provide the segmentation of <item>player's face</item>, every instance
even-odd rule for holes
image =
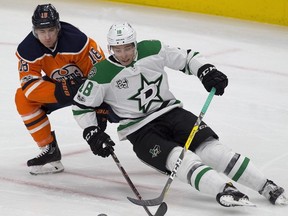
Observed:
[[[45,47],[50,48],[54,48],[54,47],[56,43],[57,42],[59,29],[55,27],[49,27],[51,28],[35,29],[35,33],[37,34],[39,40]]]
[[[133,62],[135,55],[135,47],[134,43],[132,43],[130,44],[120,45],[116,46],[112,46],[111,48],[114,54],[117,59],[123,66],[127,66]]]

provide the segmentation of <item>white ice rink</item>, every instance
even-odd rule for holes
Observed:
[[[138,40],[147,39],[159,39],[168,44],[199,51],[229,77],[229,85],[223,97],[214,97],[204,119],[218,134],[222,142],[234,150],[247,156],[271,179],[288,190],[288,27],[279,26],[183,12],[122,4],[89,1],[78,3],[71,1],[50,1],[59,10],[61,20],[74,24],[99,43],[106,52],[106,34],[111,24],[117,21],[129,21],[138,32]],[[49,2],[30,0],[0,0],[0,64],[1,68],[0,91],[1,95],[0,122],[0,216],[96,216],[101,213],[105,213],[109,216],[146,216],[144,209],[129,202],[125,197],[134,195],[112,159],[108,158],[104,159],[94,156],[82,138],[82,132],[73,118],[70,107],[50,114],[50,120],[57,136],[59,145],[62,152],[65,172],[59,174],[39,176],[31,176],[26,165],[27,160],[37,155],[39,151],[19,117],[14,104],[14,93],[19,84],[15,51],[18,45],[31,30],[31,16],[37,4]],[[270,205],[267,200],[255,192],[240,185],[236,184],[258,206],[254,208],[242,207],[234,208],[223,208],[211,197],[203,194],[175,179],[165,200],[168,205],[167,216],[243,216],[287,216],[288,207],[278,207]],[[107,131],[116,142],[116,154],[144,199],[159,196],[168,178],[142,163],[135,157],[130,142],[119,142],[116,132],[116,125],[109,125]],[[168,70],[170,86],[176,97],[184,102],[184,106],[198,115],[208,94],[197,78]],[[152,207],[151,212],[155,213],[156,207]]]

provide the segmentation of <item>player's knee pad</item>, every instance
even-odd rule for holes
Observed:
[[[231,149],[224,145],[219,142],[218,140],[212,138],[207,140],[199,146],[196,150],[196,154],[200,157],[202,161],[212,167],[219,172],[222,172],[233,180],[236,181],[239,179],[247,167],[250,160],[246,157],[232,151]]]
[[[231,149],[226,146],[222,145],[219,141],[211,137],[203,142],[196,150],[195,153],[200,157],[202,161],[212,167],[219,172],[224,172],[224,171],[229,163],[229,162],[234,155],[235,154]]]
[[[199,167],[204,165],[201,161],[201,160],[196,154],[189,150],[185,153],[185,156],[182,161],[177,171],[177,177],[182,181],[191,184],[191,177],[193,172]],[[167,159],[166,166],[168,170],[172,171],[174,168],[183,149],[182,147],[175,147],[170,153]]]
[[[17,110],[20,115],[28,113],[31,110],[27,110],[25,105],[27,100],[21,88],[18,88],[15,94],[15,103]],[[24,107],[23,105],[24,103]]]
[[[21,88],[18,88],[15,94],[15,103],[17,110],[20,115],[25,115],[30,114],[34,112],[36,112],[36,110],[40,109],[41,104],[39,103],[33,102],[28,100],[24,94],[24,93]]]

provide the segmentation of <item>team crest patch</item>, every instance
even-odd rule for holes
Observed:
[[[88,77],[89,79],[93,77],[96,73],[97,69],[94,67],[93,67],[88,74]]]
[[[125,77],[124,79],[120,79],[116,81],[116,87],[120,89],[126,89],[130,86],[128,86],[128,81]]]
[[[160,146],[159,145],[155,145],[152,150],[151,148],[149,151],[149,153],[153,154],[152,155],[152,158],[156,157],[161,153]]]

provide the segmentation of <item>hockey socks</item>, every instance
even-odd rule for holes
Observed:
[[[243,206],[256,206],[250,202],[248,196],[242,193],[238,190],[230,183],[226,183],[226,180],[217,172],[210,167],[204,164],[198,156],[194,153],[190,151],[187,151],[181,165],[178,170],[177,177],[182,181],[189,184],[199,191],[214,196],[219,204],[226,207]],[[166,166],[170,171],[174,166],[176,161],[182,149],[181,147],[175,147],[170,153],[168,157]]]
[[[221,191],[222,191],[226,182],[217,172],[210,167],[204,164],[198,156],[194,153],[190,151],[187,151],[181,165],[178,170],[177,176],[182,182],[188,183],[196,189],[204,193],[209,194],[215,197]],[[182,150],[182,147],[175,147],[170,153],[168,157],[166,166],[168,170],[172,170]]]

